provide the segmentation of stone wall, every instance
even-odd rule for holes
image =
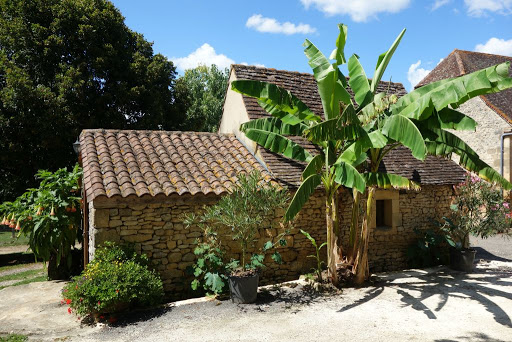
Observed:
[[[158,202],[125,202],[105,201],[90,206],[90,255],[92,260],[94,253],[94,249],[106,240],[134,243],[138,251],[145,253],[149,256],[156,270],[161,274],[166,291],[177,297],[190,296],[190,282],[192,278],[185,270],[193,264],[196,257],[193,253],[196,239],[201,236],[201,230],[197,227],[186,228],[183,222],[183,214],[193,212],[199,213],[203,205],[213,204],[218,198],[197,195],[163,199]],[[402,192],[398,195],[401,220],[400,224],[390,230],[372,229],[370,243],[370,263],[371,271],[394,270],[406,267],[405,249],[415,240],[413,228],[425,229],[431,227],[427,218],[438,218],[446,214],[449,209],[452,191],[450,186],[425,186],[421,192]],[[326,241],[325,222],[325,201],[322,193],[318,192],[307,202],[287,238],[287,246],[278,248],[285,264],[279,265],[273,263],[267,254],[267,268],[262,271],[260,283],[264,284],[296,279],[299,275],[310,271],[314,263],[313,259],[306,256],[314,253],[314,249],[306,238],[300,233],[300,228],[308,231],[318,242]],[[346,191],[342,196],[340,203],[341,226],[344,244],[347,245],[351,213],[351,199]],[[229,237],[229,230],[221,231],[221,239],[229,257],[240,258],[240,246]],[[278,234],[278,230],[261,227],[255,247],[260,248],[264,243]],[[325,247],[322,256],[325,258]]]
[[[480,97],[476,97],[461,105],[458,110],[474,119],[477,123],[476,132],[468,131],[451,131],[455,134],[469,144],[485,162],[491,166],[500,173],[500,166],[501,134],[511,131],[511,125],[504,119],[487,105]],[[511,176],[510,172],[511,162],[510,138],[505,138],[504,165],[504,170],[505,178],[510,179]]]

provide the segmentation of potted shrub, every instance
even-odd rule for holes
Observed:
[[[276,236],[272,241],[268,241],[259,249],[254,246],[260,228],[273,228],[276,210],[285,208],[289,199],[287,190],[275,184],[263,180],[261,173],[253,172],[248,175],[240,174],[237,183],[230,189],[230,193],[222,197],[215,205],[204,207],[204,212],[201,216],[190,215],[185,218],[185,223],[189,226],[193,224],[198,225],[203,229],[203,241],[198,244],[195,253],[198,257],[194,270],[195,279],[192,284],[192,288],[197,288],[202,285],[205,290],[218,294],[225,289],[224,284],[228,283],[233,302],[242,303],[253,303],[256,299],[259,279],[258,270],[264,266],[265,254],[278,244],[285,245],[284,232]],[[238,242],[240,246],[240,259],[225,260],[225,251],[219,239],[219,229],[223,227],[230,227],[230,238]],[[275,250],[271,257],[276,262],[281,263],[281,255]]]
[[[456,195],[454,203],[451,206],[451,213],[450,217],[443,217],[444,222],[439,226],[450,236],[447,240],[451,246],[450,253],[450,267],[456,270],[467,272],[472,272],[476,251],[470,248],[469,241],[469,235],[477,236],[481,238],[486,238],[494,235],[504,230],[509,226],[511,217],[509,203],[505,201],[501,190],[492,184],[485,181],[474,175],[468,174],[464,182],[454,187]]]

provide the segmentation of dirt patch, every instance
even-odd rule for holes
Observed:
[[[479,263],[474,273],[468,274],[452,271],[445,267],[430,269],[378,274],[372,287],[343,289],[342,293],[329,291],[318,292],[305,281],[301,281],[259,288],[258,302],[248,305],[233,304],[228,300],[221,301],[201,299],[172,303],[161,309],[131,313],[119,318],[116,325],[84,326],[60,304],[60,291],[65,283],[54,282],[34,283],[0,291],[0,333],[14,332],[29,335],[31,339],[47,341],[62,338],[72,341],[160,341],[168,340],[189,341],[311,341],[321,340],[382,341],[510,341],[512,326],[512,263],[495,261]]]

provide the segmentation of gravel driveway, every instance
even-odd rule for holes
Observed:
[[[66,307],[58,305],[58,292],[63,284],[53,283],[39,286],[39,304],[33,290],[26,294],[19,293],[12,303],[6,288],[0,292],[0,331],[13,331],[29,334],[33,340],[54,340],[58,337],[73,341],[314,341],[322,340],[357,341],[512,341],[512,263],[492,249],[489,253],[493,256],[480,261],[474,273],[464,274],[442,267],[426,270],[379,274],[379,281],[372,286],[360,289],[345,289],[342,294],[330,294],[318,295],[302,282],[269,289],[260,293],[258,303],[250,305],[238,305],[225,301],[207,301],[201,300],[170,304],[167,308],[126,317],[113,326],[83,326],[66,313]]]

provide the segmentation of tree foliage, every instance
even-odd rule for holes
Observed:
[[[228,69],[221,70],[214,64],[209,67],[205,66],[199,66],[193,69],[186,70],[184,76],[179,78],[177,82],[179,87],[184,87],[186,94],[184,101],[187,101],[186,119],[184,125],[185,129],[195,131],[202,131],[215,132],[218,128],[222,114],[229,73]]]
[[[151,43],[125,25],[123,17],[110,1],[104,0],[0,0],[0,201],[11,199],[28,187],[34,185],[33,175],[39,169],[55,170],[61,167],[71,166],[77,161],[71,146],[83,128],[115,128],[178,129],[184,120],[184,109],[177,98],[175,86],[176,74],[174,65],[161,54],[154,54]]]

